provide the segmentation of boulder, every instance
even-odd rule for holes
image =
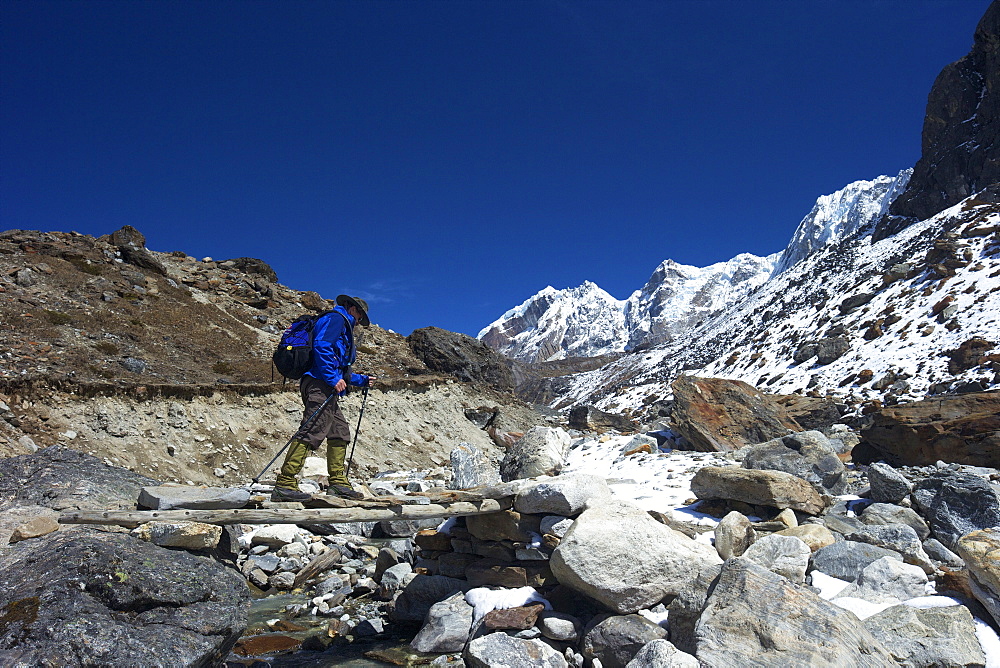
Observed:
[[[706,603],[710,590],[717,580],[721,572],[721,564],[715,564],[697,568],[697,574],[689,587],[678,594],[670,603],[668,607],[668,615],[670,640],[678,649],[689,654],[694,654],[696,650],[695,628]]]
[[[438,653],[461,652],[468,640],[473,620],[473,607],[465,601],[465,594],[460,592],[430,606],[423,627],[409,644],[415,651],[429,653]]]
[[[836,542],[835,538],[831,531],[823,525],[810,523],[792,527],[776,532],[776,535],[791,536],[797,538],[807,545],[812,552]]]
[[[164,522],[157,521],[144,523],[131,532],[141,540],[151,542],[162,547],[176,547],[191,550],[202,550],[214,548],[218,545],[222,532],[222,526],[193,522]]]
[[[804,583],[806,572],[812,553],[808,545],[796,537],[772,534],[760,538],[743,553],[743,558],[752,561],[774,573],[782,576],[795,583],[800,584]]]
[[[719,522],[714,531],[714,544],[718,553],[723,560],[742,555],[756,540],[756,533],[749,519],[739,512],[731,511]]]
[[[945,470],[934,474],[916,484],[913,491],[913,499],[929,523],[934,536],[948,547],[953,548],[960,537],[973,531],[1000,526],[1000,498],[990,484],[976,475]]]
[[[494,541],[505,540],[517,542],[532,542],[532,533],[536,534],[540,533],[541,518],[534,515],[523,515],[516,511],[501,511],[499,512],[470,516],[466,518],[467,529],[473,537],[486,541]]]
[[[875,561],[887,556],[894,558],[902,562],[902,557],[896,552],[864,543],[844,540],[819,549],[812,556],[812,569],[818,570],[834,578],[851,582],[855,581],[863,569]]]
[[[806,481],[789,473],[731,467],[704,467],[697,472],[692,480],[691,489],[698,499],[720,499],[736,501],[782,509],[789,507],[815,516],[824,510],[827,504],[823,497]]]
[[[907,508],[887,503],[873,503],[864,509],[858,518],[866,525],[886,525],[901,524],[911,527],[922,541],[930,535],[930,530],[926,523],[912,508]]]
[[[595,624],[585,633],[581,646],[582,654],[591,661],[598,659],[605,668],[624,668],[646,644],[653,640],[667,638],[667,631],[638,614],[609,616]]]
[[[602,433],[609,430],[617,431],[622,433],[633,432],[638,429],[638,425],[633,421],[623,415],[602,411],[592,406],[584,405],[571,408],[569,415],[569,428],[581,431]]]
[[[916,402],[886,407],[872,414],[870,426],[862,430],[862,437],[881,457],[891,464],[917,466],[934,465],[937,461],[995,468],[1000,467],[1000,392],[978,392],[951,396],[940,396]]]
[[[406,586],[390,607],[390,617],[396,621],[422,622],[433,605],[438,602],[447,599],[457,593],[466,591],[471,587],[469,583],[460,579],[437,575],[417,575]]]
[[[740,657],[738,665],[759,667],[829,665],[856,666],[893,666],[891,657],[854,614],[822,599],[810,590],[800,587],[744,558],[734,558],[725,563],[695,630],[697,657],[704,667],[732,667],[734,657]]]
[[[295,525],[289,524],[278,524],[274,525],[265,525],[256,530],[253,534],[251,540],[251,545],[265,545],[272,548],[279,548],[295,541],[295,539],[301,532]]]
[[[669,595],[675,595],[691,584],[698,571],[691,566],[721,562],[715,550],[661,524],[640,509],[625,502],[611,499],[589,506],[577,519],[553,552],[550,564],[553,573],[560,583],[601,603],[617,613],[626,614],[654,605]]]
[[[452,375],[463,381],[492,387],[503,390],[512,390],[514,386],[513,374],[501,355],[482,342],[468,335],[452,332],[435,327],[426,327],[413,331],[406,339],[412,351],[431,370]]]
[[[626,668],[698,668],[700,664],[695,657],[679,650],[669,641],[665,639],[655,639],[645,645],[626,666]]]
[[[774,470],[789,473],[821,487],[833,494],[842,494],[846,490],[847,484],[845,468],[827,437],[819,431],[805,431],[771,440],[760,444],[747,447],[743,451],[743,467],[751,469]]]
[[[899,664],[905,666],[986,666],[986,658],[977,637],[974,618],[967,607],[959,605],[922,609],[897,604],[864,620],[863,624],[888,651]]]
[[[838,359],[848,352],[851,348],[849,340],[845,337],[841,336],[824,338],[818,341],[816,350],[817,364],[822,365],[829,364]]]
[[[15,527],[10,536],[9,543],[13,544],[20,541],[36,538],[49,534],[60,529],[60,525],[56,518],[47,515],[43,515],[34,518]]]
[[[564,613],[552,611],[544,611],[538,616],[537,626],[544,637],[561,642],[574,642],[578,640],[581,626],[580,620],[574,616]]]
[[[839,592],[838,597],[846,597],[857,598],[875,603],[903,601],[925,595],[927,578],[923,570],[916,566],[903,563],[891,557],[882,557],[865,567],[858,576],[856,581]]]
[[[30,454],[0,460],[0,510],[13,506],[36,505],[59,510],[100,509],[133,509],[142,487],[158,484],[154,480],[138,475],[125,469],[106,465],[97,458],[78,451],[57,446],[51,446]]]
[[[870,525],[860,530],[846,535],[847,540],[870,544],[897,552],[902,556],[904,562],[919,567],[929,574],[933,573],[935,569],[928,556],[922,548],[921,541],[913,527],[901,524],[891,524],[889,525]]]
[[[532,428],[509,449],[505,455],[500,467],[501,477],[504,482],[547,475],[557,475],[562,469],[571,441],[570,437],[563,429],[538,426]]]
[[[155,510],[190,509],[229,509],[245,507],[250,500],[250,491],[244,488],[217,488],[195,487],[184,485],[162,485],[143,487],[139,495],[138,502],[139,507]]]
[[[450,464],[453,474],[450,489],[467,489],[496,483],[500,481],[499,472],[496,467],[486,454],[473,445],[464,442],[450,452]]]
[[[464,664],[470,668],[496,668],[502,666],[506,668],[568,668],[568,664],[562,654],[540,640],[515,638],[502,632],[495,632],[472,640],[463,654]]]
[[[784,409],[788,416],[804,429],[809,430],[826,430],[841,420],[840,405],[836,399],[829,397],[812,397],[800,395],[771,395],[771,399]]]
[[[35,540],[20,542],[0,554],[0,615],[5,621],[0,627],[0,662],[4,665],[49,665],[76,666],[91,665],[144,666],[163,665],[165,656],[174,665],[220,665],[245,629],[251,596],[245,580],[235,571],[182,551],[169,550],[138,540],[126,534],[71,527]]]
[[[610,497],[611,492],[604,478],[596,475],[577,473],[540,480],[521,489],[517,494],[514,501],[514,510],[523,513],[569,516],[578,515],[590,499]]]
[[[780,437],[792,431],[801,431],[801,427],[776,403],[750,385],[741,381],[713,378],[702,378],[682,375],[673,382],[674,401],[672,415],[677,430],[691,445],[693,449],[701,451],[728,451]]]
[[[977,599],[982,603],[996,622],[1000,625],[1000,529],[992,528],[967,534],[958,541],[956,548],[959,556],[965,561],[970,577],[970,588]]]
[[[490,630],[525,630],[533,628],[539,614],[545,607],[541,604],[534,605],[492,610],[483,617],[483,626]]]

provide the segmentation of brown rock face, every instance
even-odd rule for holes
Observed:
[[[674,396],[673,418],[679,432],[699,451],[728,451],[777,438],[802,429],[779,405],[747,383],[734,380],[680,376],[672,385]]]
[[[536,605],[494,610],[486,614],[483,621],[487,628],[496,630],[511,629],[525,630],[534,626],[538,615],[545,607],[541,604]]]
[[[926,219],[969,196],[1000,181],[1000,143],[997,139],[1000,118],[1000,4],[995,2],[990,5],[975,31],[973,47],[968,55],[944,68],[935,81],[929,94],[922,134],[922,155],[905,190],[891,205],[888,213],[877,225],[874,235],[875,240],[887,237],[917,221]],[[991,201],[996,201],[996,189],[985,196]]]
[[[995,347],[994,343],[980,337],[974,337],[962,343],[959,348],[951,351],[949,362],[949,373],[956,375],[980,365],[984,360],[985,353]]]
[[[499,354],[485,343],[464,334],[451,332],[437,327],[427,327],[413,331],[407,339],[412,351],[432,370],[453,375],[463,381],[487,385],[503,390],[511,390],[514,386],[513,373]]]
[[[895,465],[930,465],[938,461],[988,467],[1000,467],[1000,391],[940,397],[885,408],[873,414],[874,423],[862,432],[862,438],[869,444],[889,463]]]

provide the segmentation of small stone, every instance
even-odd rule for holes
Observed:
[[[61,527],[55,518],[47,516],[41,516],[22,524],[15,528],[9,540],[11,544],[24,540],[40,537],[58,530]]]

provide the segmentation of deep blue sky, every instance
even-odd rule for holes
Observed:
[[[930,85],[943,66],[965,55],[988,0],[642,1],[400,1],[133,2],[2,0],[0,4],[0,228],[76,231],[97,236],[131,223],[146,235],[148,248],[220,259],[250,255],[271,263],[283,284],[331,297],[346,291],[369,298],[373,321],[403,334],[428,324],[472,334],[546,285],[564,289],[591,280],[621,299],[640,287],[663,259],[702,266],[746,252],[762,255],[781,250],[818,195],[911,166],[919,158],[922,118]]]

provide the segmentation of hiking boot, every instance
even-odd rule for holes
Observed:
[[[362,493],[355,490],[351,487],[347,485],[337,484],[331,484],[328,489],[328,493],[343,498],[355,500],[359,500],[365,498]]]
[[[309,494],[297,489],[276,486],[273,490],[272,495],[272,500],[281,501],[306,502],[312,500],[312,496]]]

